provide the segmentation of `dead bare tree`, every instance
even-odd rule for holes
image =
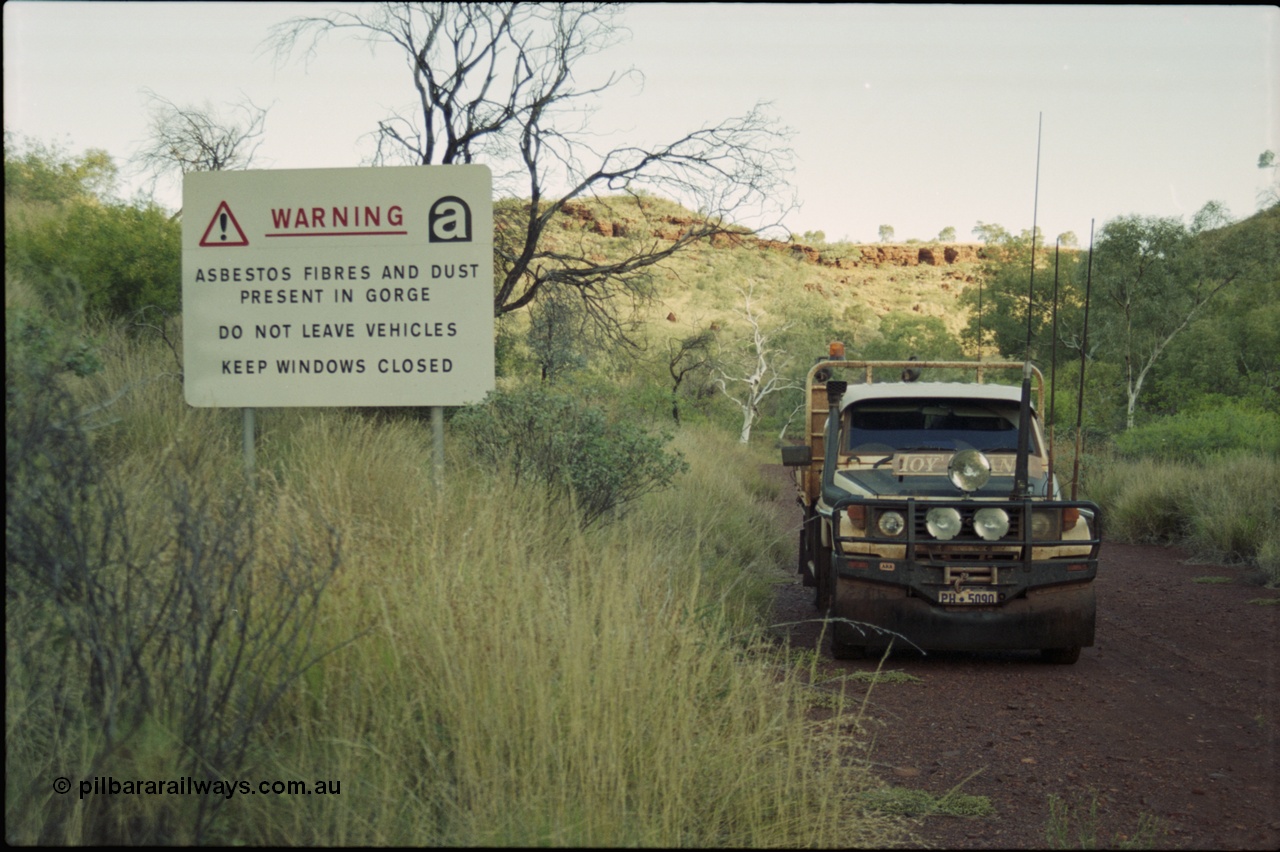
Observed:
[[[256,106],[247,98],[236,104],[228,105],[227,112],[220,112],[212,104],[180,106],[148,89],[147,93],[151,104],[148,140],[137,152],[132,159],[142,171],[151,172],[154,181],[173,174],[184,175],[191,172],[243,169],[251,165],[265,129],[267,110]]]
[[[576,288],[588,314],[614,340],[628,340],[626,324],[619,321],[622,304],[646,297],[646,276],[653,265],[698,242],[731,229],[734,216],[780,217],[793,203],[784,178],[791,168],[786,131],[776,127],[760,104],[742,116],[698,129],[666,144],[595,150],[586,126],[593,102],[636,72],[614,73],[596,85],[581,85],[574,72],[583,59],[603,51],[619,39],[621,7],[607,3],[506,3],[390,3],[291,19],[273,29],[270,41],[281,60],[300,50],[313,56],[323,36],[349,30],[376,45],[389,44],[409,61],[416,101],[411,112],[389,116],[372,132],[377,146],[373,163],[454,164],[485,162],[494,172],[496,189],[523,201],[495,209],[495,315],[521,310],[548,289]],[[629,202],[643,214],[643,191],[665,195],[698,212],[695,219],[638,244],[627,258],[605,262],[585,251],[549,248],[544,239],[549,224],[573,200],[609,196]]]
[[[752,339],[745,357],[735,363],[733,358],[721,358],[716,370],[716,384],[724,395],[733,401],[744,415],[739,440],[744,444],[749,442],[753,425],[760,415],[760,405],[768,396],[782,391],[800,388],[795,382],[787,379],[783,372],[790,359],[770,347],[771,339],[791,326],[784,326],[766,333],[762,325],[763,314],[752,305],[753,291],[738,289],[743,297],[743,308],[738,312],[752,329]],[[733,392],[729,390],[730,385],[742,388]]]

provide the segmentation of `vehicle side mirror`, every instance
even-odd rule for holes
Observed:
[[[807,466],[811,463],[811,455],[810,448],[805,445],[795,445],[791,446],[783,446],[781,449],[783,465],[788,467]]]

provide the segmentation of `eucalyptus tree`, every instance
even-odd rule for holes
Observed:
[[[1094,253],[1093,285],[1098,307],[1098,339],[1107,357],[1121,364],[1126,402],[1126,426],[1132,428],[1144,386],[1170,345],[1220,294],[1240,281],[1267,274],[1267,258],[1275,253],[1263,251],[1253,230],[1227,226],[1230,220],[1225,208],[1212,201],[1194,215],[1190,225],[1175,217],[1122,216],[1105,223],[1097,238]]]
[[[998,356],[1021,360],[1027,354],[1029,326],[1031,331],[1030,349],[1033,359],[1049,362],[1054,344],[1053,332],[1054,286],[1057,279],[1058,345],[1079,354],[1084,282],[1077,272],[1081,267],[1081,253],[1072,250],[1060,251],[1061,237],[1055,246],[1045,246],[1042,233],[1035,234],[1036,272],[1031,279],[1032,233],[1026,229],[1015,236],[999,225],[978,223],[973,233],[985,242],[983,266],[978,286],[965,289],[957,300],[968,312],[968,319],[961,336],[978,355],[994,347]],[[1027,304],[1029,290],[1033,290],[1031,306]]]
[[[743,301],[742,308],[735,311],[750,329],[751,341],[736,342],[728,352],[721,351],[716,359],[714,382],[721,392],[737,406],[743,417],[739,437],[740,444],[749,443],[753,426],[760,416],[762,402],[775,394],[801,388],[790,374],[792,358],[777,344],[777,338],[789,329],[789,325],[778,326],[767,319],[764,311],[753,303],[753,289],[738,289]]]
[[[626,324],[619,320],[622,304],[647,296],[647,273],[661,260],[734,227],[733,218],[749,214],[777,219],[792,206],[784,177],[792,167],[787,132],[776,125],[759,103],[746,114],[706,125],[662,144],[601,147],[589,121],[594,108],[634,71],[610,73],[587,83],[589,59],[613,46],[623,34],[621,6],[609,3],[503,3],[381,3],[291,19],[273,28],[270,40],[281,60],[300,51],[312,56],[327,35],[345,32],[402,57],[414,97],[411,108],[389,114],[373,128],[374,164],[487,164],[494,172],[496,194],[522,198],[522,205],[502,205],[495,212],[495,316],[522,309],[551,289],[577,293],[590,319],[616,339],[628,339]],[[608,195],[631,199],[631,212],[644,216],[643,191],[667,196],[698,212],[693,219],[635,244],[623,257],[604,259],[586,249],[551,245],[550,224],[573,201]]]

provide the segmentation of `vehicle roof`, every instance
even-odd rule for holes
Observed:
[[[855,403],[873,399],[948,398],[1004,401],[1020,402],[1021,390],[1019,386],[965,382],[883,382],[867,384],[850,384],[842,398],[841,411]],[[1034,393],[1032,403],[1034,408]]]

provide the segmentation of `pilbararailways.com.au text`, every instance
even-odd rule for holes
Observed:
[[[240,795],[341,795],[341,781],[320,779],[311,784],[305,781],[261,781],[256,783],[246,780],[235,781],[195,779],[189,776],[177,779],[156,780],[150,779],[138,779],[118,780],[111,776],[97,776],[77,782],[80,799],[93,795],[220,795],[227,799]],[[53,784],[54,792],[65,795],[73,788],[72,781],[65,777],[58,777]]]

